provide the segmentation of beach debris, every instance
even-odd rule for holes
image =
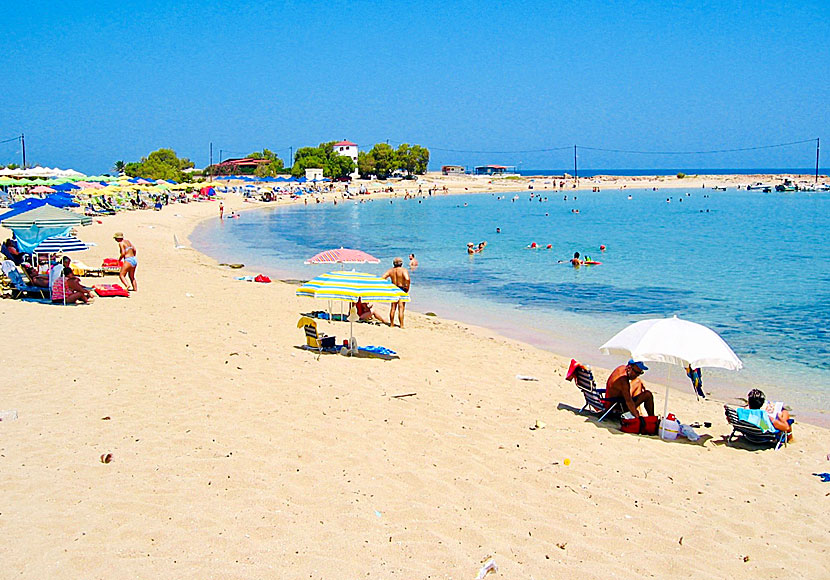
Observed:
[[[563,462],[563,463],[565,466],[569,466],[571,462],[572,461],[568,458],[565,458]]]
[[[822,473],[813,473],[813,475],[819,477],[823,483],[830,483],[830,473],[826,472]]]
[[[683,536],[681,536],[678,543],[682,546],[683,542]]]
[[[539,379],[535,377],[526,375],[516,375],[516,379],[526,381],[539,381]]]
[[[191,298],[192,298],[195,296],[191,293],[186,293],[185,296]]]
[[[104,416],[106,417],[102,417],[101,420],[111,420],[111,417],[109,416]]]
[[[402,398],[406,397],[415,396],[418,394],[415,392],[409,392],[411,393],[406,393],[394,395],[391,395],[391,398]]]
[[[437,316],[437,314],[433,312],[426,312],[425,314],[426,316],[435,317]]]
[[[747,555],[746,555],[742,557],[743,562],[748,562],[750,561],[750,557]]]
[[[113,458],[113,457],[112,453],[101,454],[100,459],[101,463],[107,464],[111,462]]]
[[[546,423],[536,420],[534,424],[528,429],[533,430],[542,429],[546,427]]]
[[[382,513],[380,511],[376,510],[374,510],[375,515],[379,518],[381,518],[382,517]]]
[[[0,421],[12,421],[18,419],[18,414],[17,410],[8,410],[6,411],[0,411]]]
[[[564,551],[567,545],[567,542],[562,542],[560,543],[556,543],[556,546],[560,549]]]
[[[229,264],[229,267],[233,269],[240,269],[244,267],[244,264],[239,263],[235,263],[233,264]]]
[[[493,558],[489,558],[481,567],[475,580],[483,580],[490,572],[497,573],[498,571],[498,567]]]

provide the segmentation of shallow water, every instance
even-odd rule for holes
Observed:
[[[359,248],[381,258],[382,264],[358,266],[358,270],[379,273],[391,265],[391,258],[415,253],[421,265],[413,275],[413,308],[486,326],[558,352],[572,353],[597,365],[614,366],[619,358],[599,355],[596,347],[630,322],[646,318],[677,315],[709,326],[722,335],[746,365],[740,373],[704,369],[705,388],[722,395],[744,392],[752,384],[762,385],[770,398],[787,401],[803,416],[827,425],[830,406],[830,353],[827,322],[830,317],[830,267],[825,257],[825,237],[830,228],[830,193],[772,193],[696,190],[611,190],[594,193],[545,191],[369,201],[272,208],[244,213],[242,219],[204,222],[191,237],[196,248],[221,260],[240,262],[276,275],[305,279],[336,267],[303,265],[303,260],[323,249],[343,246]],[[575,269],[566,262],[576,250],[603,264]],[[489,242],[482,254],[467,256],[466,242]],[[671,384],[685,389],[683,373],[675,368]],[[655,381],[670,371],[655,364]],[[542,249],[526,249],[534,240]]]

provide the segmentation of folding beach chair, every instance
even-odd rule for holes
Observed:
[[[303,328],[306,336],[306,345],[303,345],[303,348],[318,351],[318,360],[323,352],[337,352],[335,344],[337,339],[333,336],[328,336],[322,333],[318,333],[316,321],[308,316],[302,316],[297,323],[297,328]]]
[[[573,358],[565,380],[575,380],[577,386],[583,395],[585,400],[585,404],[579,411],[580,414],[587,409],[594,414],[600,415],[599,420],[601,422],[610,414],[619,414],[622,409],[619,401],[614,401],[609,405],[605,397],[605,389],[597,389],[595,381],[592,372],[589,367],[582,365]]]
[[[787,446],[787,433],[779,430],[771,431],[765,431],[759,427],[749,422],[745,421],[739,419],[736,409],[724,404],[725,415],[727,420],[733,429],[732,433],[728,436],[727,441],[732,442],[739,434],[748,442],[757,445],[773,445],[777,451],[782,445]]]

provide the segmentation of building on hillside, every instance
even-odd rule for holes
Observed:
[[[488,165],[483,166],[476,166],[474,169],[474,175],[500,176],[516,174],[516,167],[514,166]]]
[[[322,181],[323,177],[323,168],[306,168],[305,171],[305,176],[307,180],[314,181]]]
[[[454,165],[443,165],[442,168],[442,175],[462,175],[466,173],[464,166]]]
[[[342,141],[335,143],[333,147],[335,152],[341,155],[349,157],[352,159],[355,165],[355,169],[350,176],[353,180],[360,176],[357,170],[358,152],[358,144],[343,139]]]
[[[216,165],[216,174],[223,175],[253,175],[260,164],[269,164],[271,160],[265,159],[241,158],[235,159],[227,159]]]

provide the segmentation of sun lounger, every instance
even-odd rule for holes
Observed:
[[[3,269],[11,283],[11,292],[12,298],[19,298],[24,294],[36,294],[43,298],[48,299],[52,296],[49,288],[45,287],[31,285],[25,282],[22,275],[16,268],[9,269],[4,265]]]
[[[599,415],[599,421],[603,421],[608,416],[612,414],[620,414],[621,410],[621,405],[616,401],[607,401],[605,397],[605,389],[597,389],[595,381],[592,372],[589,367],[582,365],[573,358],[565,380],[574,380],[576,385],[584,396],[585,404],[579,411],[580,415],[586,409],[595,414]]]

